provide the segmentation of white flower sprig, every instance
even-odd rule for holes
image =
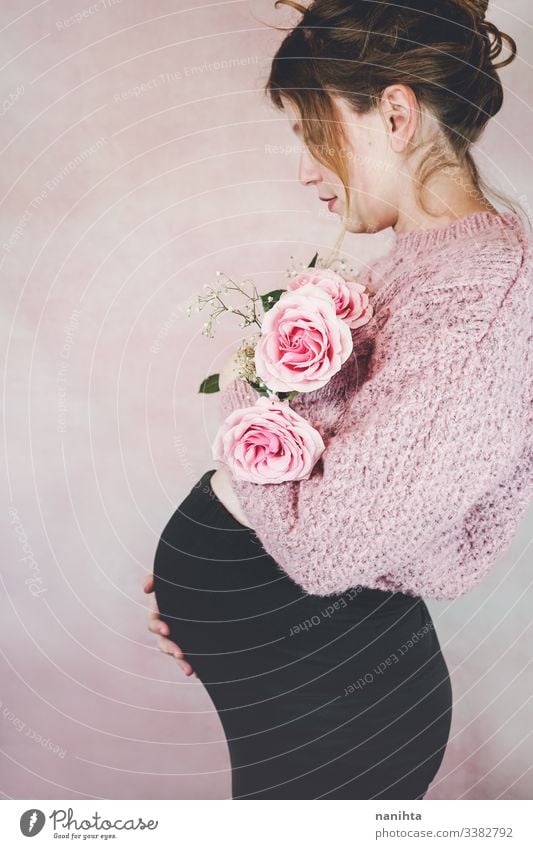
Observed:
[[[338,258],[330,262],[325,257],[321,257],[317,253],[314,267],[318,269],[323,269],[328,268],[344,277],[354,278],[357,272],[350,266],[348,266],[346,260]],[[292,279],[307,271],[309,267],[305,265],[302,261],[295,262],[294,255],[289,256],[290,263],[286,269],[286,274],[289,279]]]
[[[218,282],[214,287],[205,283],[203,287],[207,294],[196,296],[197,312],[207,307],[211,307],[211,314],[203,326],[202,334],[209,338],[214,338],[214,326],[223,312],[229,312],[242,318],[241,327],[246,327],[255,323],[260,329],[261,325],[258,309],[261,303],[261,297],[257,291],[255,284],[250,280],[246,280],[240,285],[234,281],[222,272],[216,271]],[[225,295],[232,292],[239,293],[244,299],[244,303],[236,307],[226,302]],[[190,318],[191,305],[187,309],[187,314]],[[247,291],[246,287],[250,287],[251,291]]]
[[[202,334],[213,339],[216,324],[225,311],[241,318],[240,327],[245,328],[255,324],[259,331],[254,338],[243,339],[235,355],[233,370],[236,375],[247,382],[262,395],[275,396],[281,400],[291,400],[299,393],[299,389],[277,386],[277,392],[267,385],[264,370],[262,375],[258,373],[258,352],[263,367],[271,354],[257,351],[271,317],[279,313],[278,302],[282,298],[295,297],[291,290],[301,288],[304,284],[312,286],[315,291],[309,291],[307,305],[301,305],[303,315],[306,307],[312,307],[320,292],[324,292],[327,300],[335,304],[335,316],[341,316],[341,329],[345,329],[344,321],[364,323],[365,316],[362,311],[364,307],[363,287],[345,278],[354,272],[343,259],[336,259],[332,262],[325,260],[316,253],[307,267],[301,263],[295,264],[294,256],[290,256],[286,274],[289,280],[288,289],[277,288],[260,295],[254,282],[248,279],[239,284],[221,271],[216,271],[217,281],[216,285],[203,284],[204,293],[196,297],[196,310],[210,309],[209,319],[203,325]],[[219,391],[219,374],[212,374],[202,381],[199,391],[209,393]],[[239,295],[237,306],[232,304],[228,296]],[[278,384],[287,384],[285,377],[278,375],[276,379]],[[187,307],[187,315],[190,316],[193,305]],[[280,364],[274,364],[275,378]],[[321,315],[320,305],[315,304],[316,308]],[[299,375],[297,369],[290,377]],[[361,315],[356,314],[359,308]]]
[[[276,299],[273,295],[269,294],[262,296],[258,293],[255,283],[251,280],[245,280],[240,284],[229,278],[224,272],[216,271],[217,281],[216,285],[204,284],[205,294],[197,295],[194,302],[186,309],[189,317],[193,308],[198,312],[210,306],[211,313],[208,319],[203,325],[202,334],[209,338],[214,338],[214,326],[225,311],[242,318],[240,325],[243,328],[255,323],[260,329],[261,325],[260,316],[272,305]],[[286,276],[290,279],[294,278],[310,267],[301,262],[296,265],[292,254],[289,265],[286,269]],[[236,307],[226,302],[225,296],[234,292],[244,297],[244,303]],[[344,275],[347,270],[346,261],[336,260],[330,267]],[[315,254],[313,264],[318,268],[326,267],[326,259]]]

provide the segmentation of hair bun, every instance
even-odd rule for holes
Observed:
[[[460,9],[468,14],[478,25],[485,21],[487,11],[488,11],[489,0],[451,0],[451,1],[455,7]]]
[[[475,4],[479,7],[479,12],[478,12],[480,20],[484,20],[488,9],[488,6],[489,0],[477,0],[479,1]]]
[[[489,0],[461,0],[461,5],[470,7],[473,13],[477,18],[479,22],[484,22],[488,8]]]

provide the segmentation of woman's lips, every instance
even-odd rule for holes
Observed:
[[[337,196],[333,196],[330,198],[324,198],[320,197],[320,201],[327,202],[328,206],[328,209],[331,211],[334,204],[337,198]]]

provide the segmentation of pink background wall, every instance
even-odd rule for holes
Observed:
[[[220,724],[199,681],[185,677],[174,660],[161,654],[146,627],[147,598],[141,590],[161,531],[173,511],[205,469],[213,467],[209,449],[218,423],[215,398],[198,395],[199,380],[219,367],[241,334],[236,322],[224,322],[214,342],[201,336],[202,314],[186,317],[187,302],[218,270],[255,279],[263,291],[279,282],[291,253],[306,264],[316,248],[325,252],[335,239],[339,225],[296,180],[297,150],[273,153],[267,145],[295,145],[285,119],[271,108],[260,93],[273,51],[281,36],[261,21],[288,22],[290,15],[272,12],[273,1],[193,3],[182,0],[101,0],[97,2],[2,0],[0,30],[2,49],[1,185],[2,353],[6,365],[4,411],[7,476],[3,499],[1,712],[2,794],[13,798],[225,798],[231,788],[226,748]],[[431,793],[434,798],[526,798],[532,795],[530,599],[527,595],[531,522],[524,523],[512,547],[479,589],[453,602],[430,605],[453,678],[456,711],[448,753]],[[479,144],[478,161],[486,176],[529,208],[533,194],[531,159],[531,5],[525,0],[508,0],[504,8],[492,4],[490,17],[517,38],[520,58],[502,73],[507,101]],[[390,234],[348,236],[344,250],[356,266],[384,251]]]

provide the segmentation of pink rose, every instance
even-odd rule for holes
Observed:
[[[346,280],[339,274],[330,269],[312,269],[299,275],[288,283],[288,290],[294,291],[307,284],[311,284],[319,287],[327,293],[335,302],[337,316],[345,321],[352,330],[367,323],[373,315],[373,308],[369,301],[369,296],[365,290],[365,286],[354,281]]]
[[[300,286],[297,291],[285,291],[276,303],[264,316],[261,328],[261,336],[255,349],[255,370],[260,379],[274,392],[287,391],[309,392],[323,387],[340,368],[353,351],[353,340],[348,324],[337,316],[335,301],[318,286],[308,284]]]
[[[290,408],[287,402],[261,396],[253,406],[236,409],[226,418],[218,430],[212,447],[213,459],[228,463],[234,478],[261,484],[307,479],[325,447],[321,435],[305,419]]]

